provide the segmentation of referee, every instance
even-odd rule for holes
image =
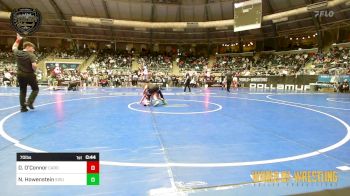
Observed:
[[[20,100],[21,112],[28,112],[27,105],[30,109],[34,109],[33,104],[38,94],[39,90],[37,81],[36,76],[34,73],[37,67],[36,61],[36,57],[33,52],[35,51],[35,45],[30,42],[23,42],[23,50],[18,50],[19,43],[21,42],[22,38],[18,33],[17,38],[12,48],[17,62],[17,76],[20,88],[20,94],[19,98]],[[27,85],[31,86],[32,91],[27,101],[26,100],[27,89]]]
[[[230,92],[230,87],[232,83],[233,79],[233,75],[231,71],[228,71],[226,75],[226,84],[227,82],[226,87],[227,92]]]
[[[190,84],[191,80],[191,77],[189,73],[187,72],[185,76],[185,80],[184,82],[185,88],[184,86],[184,91],[185,93],[188,86],[189,92],[191,92]]]

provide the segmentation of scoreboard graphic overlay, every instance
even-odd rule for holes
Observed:
[[[19,185],[99,185],[100,181],[99,174],[100,167],[99,160],[99,153],[17,153],[16,172],[16,184]]]

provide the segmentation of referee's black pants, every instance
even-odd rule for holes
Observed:
[[[187,88],[189,89],[189,92],[191,92],[190,83],[189,82],[187,83],[186,81],[185,85],[184,90],[185,93]]]
[[[25,106],[27,90],[27,85],[30,85],[32,91],[29,97],[28,98],[28,104],[33,104],[38,94],[39,90],[38,83],[36,77],[37,76],[33,73],[18,72],[17,76],[20,88],[20,98],[19,96],[20,102],[20,106],[25,109],[26,105]]]
[[[227,91],[228,92],[230,92],[230,89],[232,81],[229,81],[228,79],[227,83],[227,87],[226,85]]]

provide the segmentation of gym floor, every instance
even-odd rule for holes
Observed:
[[[164,89],[163,93],[169,105],[154,107],[145,107],[139,104],[141,88],[88,88],[73,92],[64,90],[54,91],[42,88],[35,104],[36,109],[25,113],[19,113],[18,88],[0,87],[0,173],[1,195],[136,195],[233,195],[276,195],[295,194],[330,189],[338,189],[350,186],[350,102],[349,94],[298,93],[278,91],[263,91],[245,89],[233,90],[229,93],[218,88],[200,89],[192,89],[192,93],[185,93],[179,88]],[[100,186],[16,186],[16,152],[100,152]],[[254,183],[251,177],[252,171],[279,171],[337,171],[338,183]]]

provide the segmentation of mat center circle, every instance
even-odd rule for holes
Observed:
[[[219,104],[207,101],[192,100],[174,99],[167,99],[168,103],[167,105],[161,105],[156,107],[152,106],[148,107],[149,106],[144,106],[140,104],[137,102],[129,103],[128,108],[134,111],[147,113],[160,114],[176,114],[180,115],[197,114],[203,114],[207,113],[216,112],[222,109],[222,106]]]

